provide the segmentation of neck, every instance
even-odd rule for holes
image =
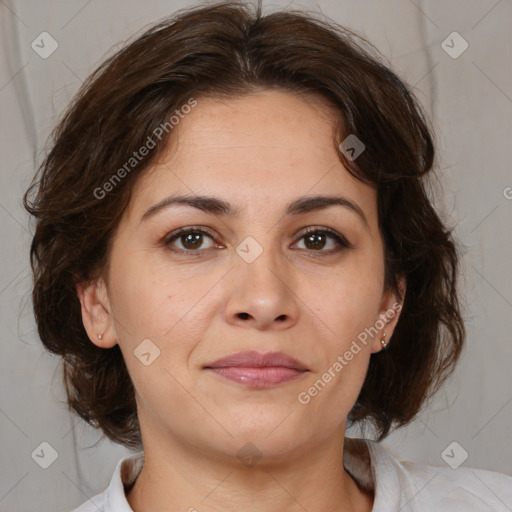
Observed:
[[[273,512],[291,512],[307,510],[321,510],[325,512],[371,512],[374,500],[373,493],[364,492],[344,469],[342,461],[344,429],[342,435],[338,434],[321,445],[293,457],[278,461],[262,457],[252,464],[246,460],[245,465],[236,457],[225,458],[208,454],[193,447],[186,447],[181,443],[174,443],[168,440],[164,443],[144,443],[145,462],[142,471],[134,484],[127,492],[127,499],[134,512],[154,512],[179,510],[208,512],[246,510]]]

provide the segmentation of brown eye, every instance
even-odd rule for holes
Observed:
[[[169,246],[171,250],[192,255],[197,255],[215,246],[213,235],[203,229],[190,227],[178,230],[170,235],[164,242],[164,246]],[[314,228],[303,233],[300,239],[305,241],[305,250],[312,252],[328,255],[339,252],[343,249],[352,248],[352,245],[341,235],[334,231],[324,228]],[[205,237],[212,241],[209,247],[203,247],[205,241]],[[181,247],[177,246],[177,243],[181,244]]]
[[[203,235],[199,233],[189,233],[187,234],[181,235],[180,240],[183,246],[187,249],[195,250],[199,248],[202,243],[202,239]]]
[[[195,228],[187,228],[174,233],[164,241],[165,246],[174,245],[174,241],[180,241],[182,248],[178,247],[177,250],[180,251],[193,253],[212,248],[210,247],[200,249],[204,242],[204,238],[205,236],[213,241],[213,237],[207,232],[201,229]]]
[[[308,249],[323,249],[326,244],[326,239],[327,237],[325,233],[319,232],[315,232],[304,236],[305,244]]]
[[[352,247],[350,243],[341,235],[331,230],[314,228],[309,230],[305,233],[302,234],[301,240],[305,241],[306,250],[328,254]],[[328,244],[329,238],[333,241],[331,244],[331,250],[323,250]]]

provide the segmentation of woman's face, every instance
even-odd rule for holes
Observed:
[[[102,280],[80,292],[84,322],[92,342],[106,348],[119,344],[136,390],[136,397],[144,444],[187,446],[217,456],[235,455],[248,443],[266,457],[296,456],[345,432],[346,419],[362,387],[371,354],[380,350],[383,331],[390,339],[398,314],[383,327],[381,315],[396,310],[396,296],[384,294],[384,260],[382,239],[378,229],[376,191],[351,176],[339,161],[332,137],[333,111],[313,98],[307,99],[291,93],[267,91],[227,101],[198,98],[198,102],[173,130],[169,153],[141,177],[114,239],[107,284]],[[206,366],[228,355],[248,350],[262,353],[281,352],[301,362],[307,371],[291,374],[294,378],[278,383],[244,380],[250,370],[227,370],[240,381],[229,379]],[[201,208],[178,203],[152,208],[174,196],[207,196],[227,205],[232,212],[223,211],[214,201],[197,203]],[[307,208],[289,207],[314,196],[342,197],[345,204],[306,203]],[[174,236],[182,228],[193,228],[189,234]]]

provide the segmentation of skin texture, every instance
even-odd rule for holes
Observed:
[[[367,327],[373,326],[396,302],[395,295],[384,293],[384,261],[375,190],[351,176],[339,160],[332,137],[335,112],[319,99],[281,91],[263,91],[229,100],[198,98],[198,105],[175,127],[168,153],[141,177],[115,236],[106,278],[77,286],[85,327],[92,342],[106,349],[119,344],[134,384],[145,454],[145,467],[127,496],[133,511],[187,510],[212,511],[243,510],[275,512],[307,510],[338,511],[371,511],[374,496],[362,492],[341,464],[347,416],[363,384],[371,354],[380,351],[383,331],[390,340],[399,315],[394,316],[313,399],[306,406],[298,401],[299,392],[307,391]],[[261,352],[282,351],[304,363],[310,370],[298,379],[267,389],[249,388],[223,378],[202,367],[230,353],[253,349]],[[146,210],[168,196],[178,194],[217,196],[241,209],[239,218],[210,214],[188,206],[170,206],[141,222]],[[347,207],[336,206],[291,217],[284,214],[287,203],[306,195],[339,195],[359,204],[369,225]],[[302,232],[309,227],[332,229],[345,237],[353,248],[340,248],[330,236],[314,246]],[[211,231],[194,245],[183,236],[166,246],[165,241],[177,229],[191,226]],[[161,354],[147,367],[133,353],[146,338],[159,348]],[[250,264],[235,249],[248,237],[252,237],[264,251]],[[248,467],[236,454],[249,442],[262,458]],[[196,255],[185,254],[186,249],[203,251]]]

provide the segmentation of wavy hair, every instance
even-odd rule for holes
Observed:
[[[189,99],[207,96],[231,98],[264,89],[276,89],[320,96],[334,106],[340,116],[332,140],[336,148],[351,133],[366,143],[366,150],[354,161],[337,148],[340,160],[355,177],[376,189],[379,225],[384,242],[385,288],[397,292],[404,307],[387,350],[372,355],[364,384],[348,418],[349,424],[374,425],[380,442],[394,428],[408,424],[452,372],[462,350],[465,332],[457,294],[458,252],[450,229],[441,221],[428,196],[425,179],[434,171],[434,136],[428,120],[410,87],[401,81],[374,46],[358,34],[327,19],[302,11],[279,11],[266,14],[242,2],[225,2],[185,9],[151,27],[102,63],[85,81],[55,129],[45,157],[23,199],[26,210],[35,218],[35,231],[29,251],[34,281],[32,300],[39,336],[47,350],[63,358],[63,377],[70,409],[113,441],[136,450],[142,446],[134,388],[118,345],[106,350],[89,341],[82,320],[76,284],[99,277],[108,266],[111,241],[139,177],[157,159],[172,135],[172,130],[155,143],[155,147],[112,187],[104,186],[138,149]],[[401,297],[397,280],[403,275],[407,283],[406,295]]]

